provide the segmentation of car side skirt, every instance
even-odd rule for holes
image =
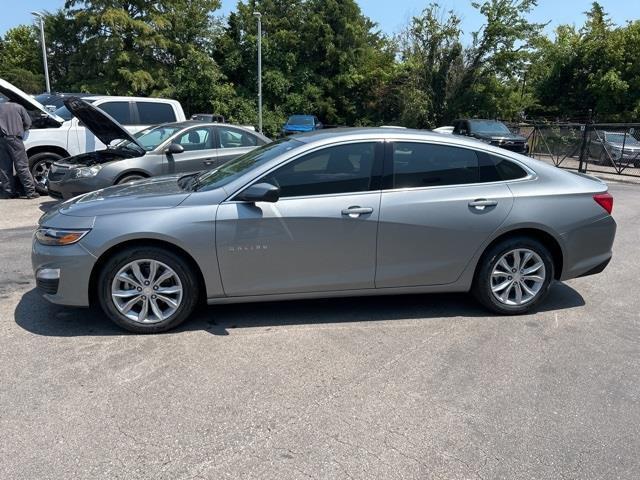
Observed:
[[[429,293],[460,293],[469,291],[469,285],[456,283],[455,284],[424,286],[402,287],[377,288],[334,291],[310,292],[283,294],[278,294],[247,296],[221,297],[210,298],[206,301],[210,305],[220,304],[243,303],[295,300],[329,298],[387,295],[418,294]]]

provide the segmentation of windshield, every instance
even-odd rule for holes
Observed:
[[[67,108],[64,104],[62,106],[56,109],[53,113],[66,121],[71,120],[74,116]],[[89,99],[85,99],[83,100],[89,103],[93,103],[95,100]]]
[[[155,149],[176,133],[182,129],[181,127],[165,125],[163,126],[156,126],[147,128],[138,132],[133,135],[145,151],[151,151]],[[117,144],[115,148],[130,148],[139,149],[139,147],[134,143],[128,140],[124,140]]]
[[[304,144],[291,138],[286,138],[263,146],[226,163],[214,170],[204,172],[197,177],[196,182],[199,186],[198,190],[211,190],[223,186],[276,157]]]
[[[619,133],[605,133],[605,139],[609,142],[622,144],[623,143],[636,145],[640,143],[636,140],[633,136],[629,134]]]
[[[310,125],[314,125],[314,120],[312,116],[296,115],[289,117],[287,124],[294,125],[304,125],[308,126]]]
[[[510,131],[502,122],[489,120],[472,120],[468,123],[470,123],[471,132],[475,133],[490,134],[510,134]]]

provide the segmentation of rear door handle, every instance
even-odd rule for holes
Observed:
[[[351,218],[357,218],[363,214],[370,214],[373,212],[373,208],[367,207],[353,206],[342,210],[342,215],[347,216]]]
[[[477,209],[478,210],[483,210],[487,207],[490,207],[495,206],[499,203],[495,200],[481,199],[478,199],[471,201],[468,205]]]
[[[203,163],[207,166],[211,166],[214,165],[215,161],[210,159],[205,159]]]

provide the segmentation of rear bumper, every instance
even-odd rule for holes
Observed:
[[[579,227],[562,235],[565,245],[565,257],[561,281],[582,276],[597,274],[604,270],[612,257],[612,246],[614,241],[617,225],[612,216],[608,215],[596,221]]]

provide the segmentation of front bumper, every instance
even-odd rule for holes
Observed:
[[[42,292],[45,299],[57,304],[84,307],[89,306],[89,284],[91,273],[97,259],[82,246],[81,242],[66,246],[46,246],[39,243],[34,238],[32,242],[32,265],[38,288]]]

